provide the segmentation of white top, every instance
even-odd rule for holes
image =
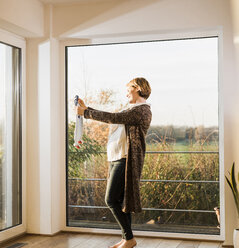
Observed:
[[[127,142],[126,137],[125,124],[110,124],[109,134],[107,146],[107,157],[108,161],[113,161],[118,160],[122,158],[127,156]],[[136,103],[134,104],[130,104],[129,108],[127,109],[131,109],[133,107],[144,104],[151,105],[148,103]]]

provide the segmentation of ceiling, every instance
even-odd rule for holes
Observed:
[[[123,0],[39,0],[43,3],[48,4],[64,4],[79,3],[89,3],[96,2],[111,1],[118,2]]]

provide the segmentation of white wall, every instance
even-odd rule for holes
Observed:
[[[28,129],[28,141],[27,145],[28,155],[28,171],[27,184],[29,185],[27,193],[28,197],[27,206],[28,206],[27,219],[27,233],[53,234],[61,230],[61,193],[60,188],[61,184],[60,171],[61,162],[59,160],[60,155],[59,151],[61,146],[59,140],[61,133],[58,128],[62,125],[59,121],[59,107],[62,100],[60,95],[58,63],[59,64],[58,52],[59,54],[58,41],[52,37],[51,26],[52,7],[49,5],[45,7],[45,37],[31,39],[27,39],[27,78],[28,86],[27,91],[28,107],[27,111],[28,115],[27,123]]]
[[[17,0],[1,0],[0,5],[0,25],[13,32],[20,32],[22,36],[30,38],[32,34],[38,35],[38,39],[32,38],[27,40],[27,126],[28,130],[27,145],[28,154],[27,159],[28,164],[27,175],[28,202],[27,215],[28,225],[27,232],[32,233],[52,234],[62,229],[65,223],[64,214],[64,207],[62,201],[62,190],[64,179],[62,172],[65,168],[64,151],[65,134],[64,129],[64,77],[59,82],[59,59],[58,39],[86,38],[95,41],[106,40],[111,38],[123,40],[125,36],[141,37],[147,35],[182,33],[194,31],[212,30],[220,28],[223,30],[223,60],[222,67],[224,112],[225,172],[229,169],[233,161],[239,164],[239,128],[238,102],[239,89],[236,77],[236,53],[238,56],[238,43],[233,42],[234,35],[238,37],[238,27],[234,25],[237,15],[232,19],[231,6],[239,8],[237,0],[179,0],[154,0],[106,1],[101,3],[67,4],[61,4],[53,6],[45,6],[45,28],[42,21],[43,5],[35,0],[25,0],[20,2],[24,4],[18,8],[21,10],[25,5],[24,10],[18,12],[16,18],[12,12],[13,5],[20,6]],[[49,42],[49,52],[50,68],[48,78],[50,78],[48,87],[50,93],[44,97],[38,94],[38,90],[40,82],[38,75],[39,71],[39,46],[45,42]],[[41,120],[39,105],[46,100],[49,104],[50,116],[44,118],[50,126],[46,127],[50,137],[41,140],[41,144],[52,152],[43,166],[40,156],[39,135],[38,131]],[[227,185],[225,189],[226,211],[226,244],[232,244],[232,232],[236,224],[236,213],[232,196]],[[40,170],[50,174],[43,188]],[[42,204],[49,207],[45,215],[51,219],[44,219],[40,208]],[[2,7],[8,11],[6,17]],[[42,228],[48,224],[50,228]],[[50,198],[43,197],[50,194]],[[31,15],[36,15],[29,20]],[[59,147],[55,146],[57,141]]]
[[[235,66],[237,74],[236,75],[236,92],[238,93],[239,83],[239,1],[237,0],[231,0],[232,19],[233,21],[233,40],[235,51],[235,57],[236,59]],[[236,126],[235,136],[233,140],[234,151],[237,155],[238,157],[239,141],[239,118],[237,110],[239,109],[239,99],[238,94],[235,97],[235,99],[236,103],[234,107],[235,112],[237,112],[234,117],[235,121],[234,125]],[[237,157],[236,159],[236,176],[238,172],[239,174],[239,162]],[[237,216],[237,229],[239,226],[239,219],[237,215],[235,213],[234,217]]]

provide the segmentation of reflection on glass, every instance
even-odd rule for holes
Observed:
[[[152,93],[147,101],[151,104],[153,116],[152,122],[146,138],[147,150],[141,181],[141,193],[143,212],[133,217],[133,230],[212,234],[216,235],[220,234],[217,218],[214,208],[219,206],[219,139],[218,116],[218,37],[208,38],[104,45],[100,46],[81,46],[68,48],[68,77],[67,81],[68,133],[67,161],[68,169],[67,194],[68,213],[67,218],[69,226],[112,228],[118,228],[104,201],[108,164],[105,152],[109,128],[108,124],[98,122],[90,120],[84,120],[84,143],[79,151],[73,145],[74,115],[73,99],[76,93],[82,98],[88,106],[106,111],[116,112],[128,106],[126,95],[126,84],[135,77],[144,77],[151,83]]]
[[[20,133],[20,69],[20,49],[16,48],[0,43],[0,230],[3,230],[21,223],[21,184],[20,141],[21,140]]]

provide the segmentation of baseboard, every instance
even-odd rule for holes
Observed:
[[[45,234],[33,233],[27,232],[24,234],[34,235],[47,236],[49,237],[54,236],[62,232],[61,230],[54,233],[50,234]]]

